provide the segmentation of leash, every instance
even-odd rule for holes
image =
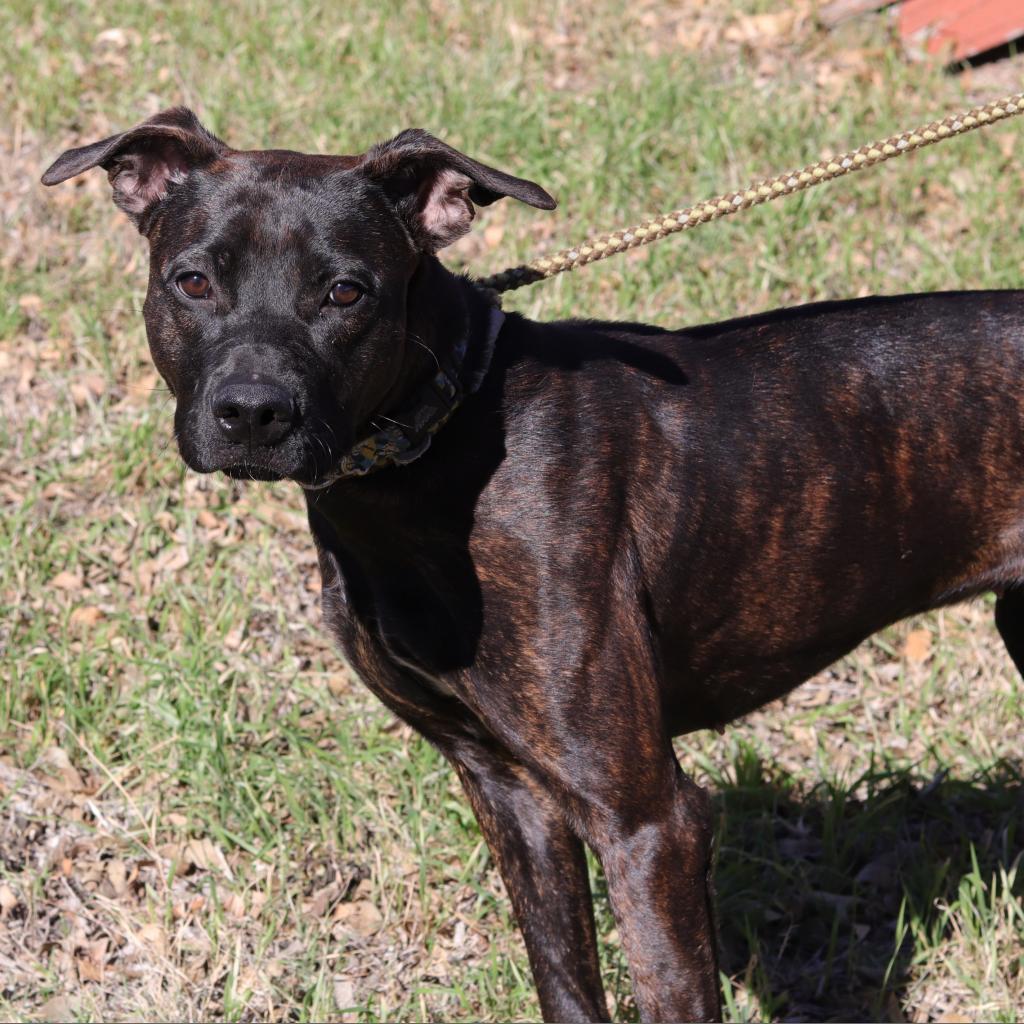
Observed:
[[[464,338],[448,361],[438,364],[437,373],[420,388],[409,408],[354,445],[331,474],[309,490],[321,489],[345,477],[364,476],[388,465],[403,465],[414,461],[429,448],[433,436],[448,420],[466,396],[479,389],[503,320],[497,295],[613,255],[830,180],[1024,112],[1024,92],[988,104],[775,177],[756,182],[744,191],[727,193],[622,230],[605,234],[576,246],[474,282],[493,302],[482,363],[466,382],[460,378],[468,341]]]
[[[938,142],[997,122],[1024,112],[1024,93],[1018,93],[949,117],[778,176],[756,182],[744,191],[726,193],[622,230],[600,235],[581,244],[506,270],[475,282],[481,287],[494,293],[505,292],[608,257],[743,210],[820,184]]]

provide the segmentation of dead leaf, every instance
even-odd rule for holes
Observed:
[[[113,27],[99,32],[95,38],[96,47],[111,47],[117,49],[123,49],[140,43],[141,37],[137,30],[118,27]]]
[[[383,918],[380,912],[374,904],[368,900],[359,900],[352,902],[339,904],[333,915],[334,920],[361,936],[366,937],[378,932],[383,922]]]
[[[70,617],[70,624],[76,626],[83,626],[87,627],[96,625],[104,617],[104,613],[100,608],[93,606],[78,606],[72,610]]]
[[[172,548],[166,556],[161,556],[161,568],[166,572],[176,572],[188,565],[190,558],[188,548],[183,545]]]
[[[168,844],[160,848],[160,852],[164,857],[178,862],[179,867],[193,867],[203,870],[213,870],[222,873],[229,880],[233,880],[233,874],[223,852],[208,837],[198,839],[191,839],[184,843],[176,843]]]
[[[927,660],[930,654],[932,640],[930,631],[926,629],[912,630],[907,636],[904,647],[904,655],[909,662],[921,663]]]
[[[776,39],[790,34],[799,15],[797,10],[785,10],[778,13],[770,13],[750,15],[739,18],[725,30],[724,37],[728,42],[762,45],[768,40]]]
[[[267,901],[267,896],[264,892],[256,891],[252,891],[249,895],[249,916],[254,919],[259,918]]]
[[[229,893],[222,899],[222,907],[228,914],[237,919],[243,919],[246,915],[246,907],[244,898],[236,893]]]
[[[82,791],[85,787],[82,777],[72,764],[66,751],[59,747],[52,747],[45,750],[41,756],[41,763],[57,773],[60,788],[73,792]]]
[[[203,869],[220,871],[230,878],[231,874],[230,868],[222,851],[211,840],[205,838],[190,840],[186,845],[185,858],[197,867]]]
[[[11,911],[18,905],[18,898],[10,887],[5,883],[0,883],[0,920],[6,918]]]
[[[304,905],[303,909],[310,916],[316,918],[322,917],[330,907],[341,895],[341,886],[335,881],[319,889],[308,903]]]
[[[308,532],[308,521],[305,515],[291,510],[270,502],[263,502],[253,507],[253,514],[258,518],[284,531],[298,533],[304,535]]]
[[[710,23],[693,22],[689,19],[683,19],[675,26],[675,41],[682,49],[691,52],[705,48],[708,39],[714,34],[714,28]]]
[[[50,500],[57,498],[61,498],[67,500],[73,500],[80,496],[73,490],[60,481],[51,481],[43,490],[42,494],[45,499]]]
[[[855,876],[855,882],[879,888],[887,888],[895,884],[898,878],[898,869],[896,859],[890,854],[885,854],[867,863]]]
[[[157,556],[143,561],[137,568],[137,578],[140,589],[145,593],[151,592],[155,578],[164,573],[176,573],[189,564],[189,555],[188,548],[183,545],[170,545]]]
[[[356,1007],[355,986],[351,981],[342,977],[335,977],[333,984],[333,994],[336,1007],[339,1011],[353,1011]],[[342,1021],[355,1020],[356,1018],[354,1014],[342,1012]]]
[[[224,637],[223,641],[223,645],[227,650],[237,651],[241,646],[245,631],[246,624],[242,622],[233,627]]]
[[[350,692],[352,688],[348,674],[340,672],[333,672],[328,675],[326,681],[328,689],[333,696],[337,697]]]
[[[75,962],[79,980],[83,982],[87,981],[102,982],[104,973],[102,963],[98,963],[87,957],[77,957]]]
[[[107,876],[114,891],[117,896],[123,895],[127,888],[127,869],[124,861],[116,858],[108,862],[106,868]]]
[[[49,999],[40,1007],[38,1012],[45,1021],[57,1024],[74,1019],[76,1012],[75,1004],[65,996],[57,995]]]
[[[68,571],[62,571],[51,579],[51,585],[58,589],[70,591],[82,589],[83,584],[83,580],[82,576]]]
[[[826,686],[812,684],[794,692],[789,698],[791,702],[802,707],[814,708],[827,704],[831,698],[831,693]]]
[[[137,932],[137,936],[140,941],[162,955],[166,952],[166,935],[162,927],[154,923],[149,923],[142,926]]]

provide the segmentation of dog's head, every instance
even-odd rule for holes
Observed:
[[[99,165],[108,172],[114,201],[149,239],[151,266],[144,312],[150,346],[156,365],[176,398],[175,430],[183,459],[194,470],[261,479],[289,478],[315,487],[406,386],[427,326],[419,323],[432,299],[422,280],[436,265],[433,254],[468,231],[475,207],[508,196],[547,210],[555,203],[538,185],[482,165],[420,130],[408,130],[358,156],[317,156],[277,150],[245,152],[233,150],[207,131],[190,111],[175,107],[121,134],[63,153],[44,174],[43,183],[51,186]],[[419,280],[417,312],[410,297]]]

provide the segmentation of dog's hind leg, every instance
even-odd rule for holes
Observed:
[[[461,743],[447,752],[457,771],[491,851],[498,864],[524,938],[543,1013],[546,1021],[605,1021],[609,1020],[601,978],[591,894],[583,844],[569,828],[554,797],[523,767],[478,743]]]
[[[1024,676],[1024,588],[1015,587],[1006,589],[997,599],[995,607],[995,623],[1006,648],[1019,672]]]

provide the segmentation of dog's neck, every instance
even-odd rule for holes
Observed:
[[[498,305],[466,279],[450,273],[432,256],[421,264],[409,285],[407,304],[407,338],[410,354],[377,412],[389,425],[366,434],[345,454],[329,477],[314,489],[321,489],[345,478],[363,476],[389,467],[396,468],[414,461],[426,452],[435,433],[442,428],[467,395],[474,393],[484,380],[504,317]],[[429,307],[432,316],[422,321],[416,312]],[[429,295],[431,301],[416,301]]]
[[[410,282],[407,294],[407,337],[412,363],[411,375],[400,389],[393,390],[392,405],[407,404],[411,386],[419,385],[447,360],[458,362],[461,389],[467,394],[477,391],[489,366],[495,340],[503,319],[497,295],[483,291],[468,278],[451,272],[436,257],[430,256],[422,260]]]

